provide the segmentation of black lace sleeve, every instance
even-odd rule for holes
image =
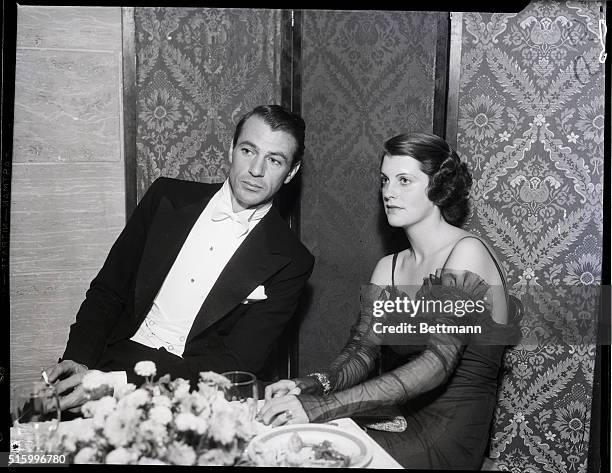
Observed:
[[[332,392],[346,389],[366,379],[375,366],[380,353],[380,345],[381,341],[371,329],[375,319],[371,310],[361,310],[358,321],[351,327],[349,339],[340,353],[323,373],[328,378]],[[369,285],[361,291],[361,307],[371,307],[373,299],[386,300],[391,297],[393,290],[388,286],[384,288],[376,285]]]
[[[333,382],[334,392],[325,397],[302,393],[298,397],[311,422],[322,422],[336,418],[345,417],[390,405],[401,404],[446,382],[453,373],[469,340],[469,335],[454,333],[439,333],[429,334],[427,345],[423,352],[409,362],[393,370],[367,381],[360,383],[373,365],[372,355],[379,352],[374,346],[364,346],[363,340],[373,343],[382,342],[369,331],[366,337],[362,332],[370,328],[372,320],[361,317],[361,336],[353,337],[341,355],[335,361],[328,375]],[[459,275],[455,272],[445,271],[436,274],[425,280],[423,285],[416,297],[433,301],[454,301],[465,298],[486,300],[488,285],[474,273],[466,272]],[[435,318],[436,322],[447,325],[457,325],[460,319],[453,314],[436,313]],[[483,317],[490,317],[490,311],[482,314]]]

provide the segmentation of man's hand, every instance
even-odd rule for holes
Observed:
[[[85,391],[81,384],[78,384],[70,393],[64,396],[60,396],[59,400],[60,402],[60,410],[67,410],[72,413],[80,413],[82,405],[91,399],[90,394],[85,392]]]
[[[309,419],[303,408],[301,403],[297,397],[293,395],[287,395],[267,400],[257,415],[257,419],[265,424],[274,427],[287,424],[309,423]]]
[[[55,383],[56,380],[61,379],[68,378],[77,373],[82,372],[86,372],[89,368],[82,364],[77,363],[71,360],[64,360],[50,368],[46,370],[50,384],[51,383]]]
[[[54,384],[57,393],[60,401],[60,408],[62,411],[67,410],[72,413],[76,413],[80,412],[81,405],[85,403],[89,398],[82,387],[81,382],[82,378],[88,371],[87,366],[75,362],[71,360],[64,360],[47,371],[49,382]]]

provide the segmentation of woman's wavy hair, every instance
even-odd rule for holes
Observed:
[[[421,170],[430,177],[427,189],[427,196],[440,210],[445,221],[460,228],[465,222],[470,212],[469,192],[472,184],[471,174],[466,163],[461,161],[458,155],[446,141],[436,135],[425,133],[408,133],[398,135],[385,142],[383,146],[384,151],[381,157],[381,165],[385,156],[409,156],[420,162]]]

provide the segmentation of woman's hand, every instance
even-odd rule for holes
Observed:
[[[323,395],[323,388],[320,382],[315,377],[307,376],[306,377],[296,378],[289,380],[281,380],[269,385],[265,389],[265,397],[266,401],[271,399],[288,395],[311,394],[316,395]]]
[[[270,399],[266,399],[266,402],[257,415],[257,419],[267,425],[274,427],[289,424],[308,423],[309,419],[298,398],[294,395],[285,395],[282,397],[278,397]]]
[[[288,395],[297,395],[301,393],[301,389],[297,385],[296,381],[292,380],[281,380],[269,385],[265,387],[265,397],[266,403],[273,398],[282,397]]]

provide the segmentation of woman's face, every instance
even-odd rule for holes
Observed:
[[[421,170],[420,163],[415,159],[409,156],[395,156],[385,155],[381,168],[381,192],[386,215],[390,225],[394,227],[406,227],[419,222],[436,212],[436,206],[428,198],[426,192],[429,182],[429,177]]]

